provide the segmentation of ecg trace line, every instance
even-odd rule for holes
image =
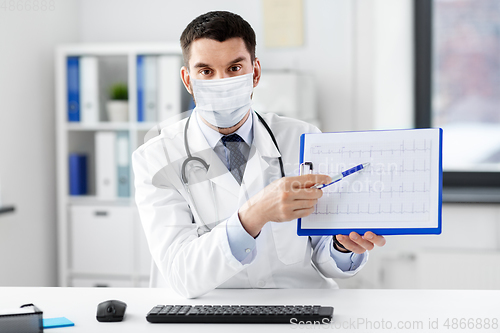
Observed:
[[[326,192],[327,197],[333,195],[340,195],[340,198],[342,195],[351,194],[367,194],[371,195],[372,193],[381,194],[391,194],[391,198],[394,193],[402,194],[403,193],[426,193],[430,192],[430,190],[425,188],[425,183],[424,186],[423,190],[414,189],[410,190],[406,190],[401,186],[400,185],[396,191],[391,185],[391,190],[383,191],[377,191],[370,187],[369,190],[365,191],[340,191],[342,190],[334,191],[330,191]]]
[[[349,211],[349,204],[346,211],[339,210],[339,206],[336,207],[336,211],[330,212],[327,204],[326,207],[325,212],[318,211],[317,204],[315,210],[311,215],[356,215],[367,214],[371,215],[388,214],[424,214],[430,212],[425,207],[425,202],[421,210],[414,210],[414,204],[412,204],[412,209],[411,211],[403,209],[403,204],[401,204],[401,209],[398,211],[392,209],[392,204],[390,204],[389,211],[385,211],[381,208],[381,204],[378,205],[378,211],[371,212],[370,205],[368,206],[368,210],[364,211],[359,208],[359,203],[356,211]]]
[[[373,149],[373,145],[370,146],[370,150],[354,150],[348,149],[350,150],[344,150],[345,148],[344,146],[336,150],[332,150],[328,149],[326,152],[321,150],[315,152],[315,148],[322,147],[317,145],[311,147],[311,155],[319,154],[323,155],[328,154],[332,155],[333,154],[340,154],[342,158],[345,154],[349,154],[350,158],[352,154],[357,153],[360,158],[362,153],[369,153],[369,156],[372,157],[372,153],[380,153],[380,156],[387,152],[391,152],[392,156],[396,152],[403,153],[407,151],[416,153],[419,152],[431,151],[432,146],[430,141],[429,147],[427,147],[427,140],[424,140],[424,148],[417,148],[416,145],[415,140],[413,140],[413,148],[405,148],[405,142],[403,139],[403,143],[399,147],[399,149]]]
[[[398,164],[399,168],[394,168],[394,163],[388,162],[386,163],[390,164],[390,168],[385,169],[385,168],[374,167],[374,172],[376,173],[381,172],[394,173],[398,173],[413,172],[411,173],[420,172],[426,172],[431,170],[429,169],[427,165],[426,160],[423,160],[423,167],[422,169],[417,167],[416,164],[417,159],[414,159],[411,168],[406,168],[404,159],[399,165]]]
[[[377,176],[381,177],[385,174],[387,174],[391,175],[391,181],[395,180],[394,179],[394,176],[402,175],[407,173],[409,174],[414,173],[412,174],[419,173],[427,173],[432,170],[431,169],[425,166],[425,161],[424,163],[424,167],[421,169],[415,166],[415,163],[413,163],[413,168],[411,169],[396,169],[392,168],[388,169],[380,168],[381,169],[374,168],[376,169],[371,172],[374,173],[376,177]],[[332,174],[336,173],[340,173],[341,172],[336,169],[332,168],[329,168],[328,173]]]

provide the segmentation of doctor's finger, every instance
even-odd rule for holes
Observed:
[[[364,234],[363,238],[371,242],[380,247],[385,245],[386,241],[386,239],[382,236],[374,234],[373,232],[368,231]]]
[[[371,250],[374,248],[374,244],[371,241],[367,240],[356,232],[352,232],[349,234],[349,238],[355,243],[365,249],[370,251]]]
[[[317,199],[304,199],[306,200],[300,199],[302,200],[295,200],[291,206],[293,210],[307,209],[314,208],[318,201]]]
[[[316,207],[312,207],[310,208],[306,208],[294,210],[291,214],[292,218],[291,220],[292,220],[305,217],[308,216],[314,212],[315,208]]]
[[[317,184],[326,184],[332,181],[331,177],[327,175],[315,174],[310,174],[308,175],[303,175],[294,177],[290,177],[290,183],[293,189],[294,188],[309,188],[314,185]]]
[[[336,235],[337,239],[346,249],[351,251],[357,254],[361,254],[365,252],[367,250],[366,249],[357,243],[352,240],[351,240],[349,236],[341,235]]]
[[[292,193],[292,197],[294,200],[307,199],[318,199],[322,197],[323,195],[323,191],[319,189],[311,188],[298,188],[296,189],[292,189],[290,192]]]

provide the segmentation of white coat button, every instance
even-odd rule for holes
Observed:
[[[246,249],[245,250],[246,253],[250,253],[252,251],[248,248]]]
[[[265,286],[266,284],[266,282],[264,281],[260,281],[257,283],[258,287],[262,287],[261,288]]]

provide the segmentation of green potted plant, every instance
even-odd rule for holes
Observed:
[[[128,121],[128,88],[126,84],[122,82],[111,85],[109,93],[109,99],[110,99],[107,103],[107,109],[108,117],[109,121],[114,122],[124,122]]]

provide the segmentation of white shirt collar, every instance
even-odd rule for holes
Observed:
[[[220,140],[223,135],[219,132],[211,128],[203,122],[203,120],[198,117],[202,117],[194,111],[193,114],[196,113],[196,117],[195,118],[200,130],[203,134],[211,148],[213,149],[217,144]],[[249,146],[251,146],[253,139],[253,119],[252,114],[253,110],[250,110],[251,113],[245,122],[235,133],[239,135],[245,142]]]

